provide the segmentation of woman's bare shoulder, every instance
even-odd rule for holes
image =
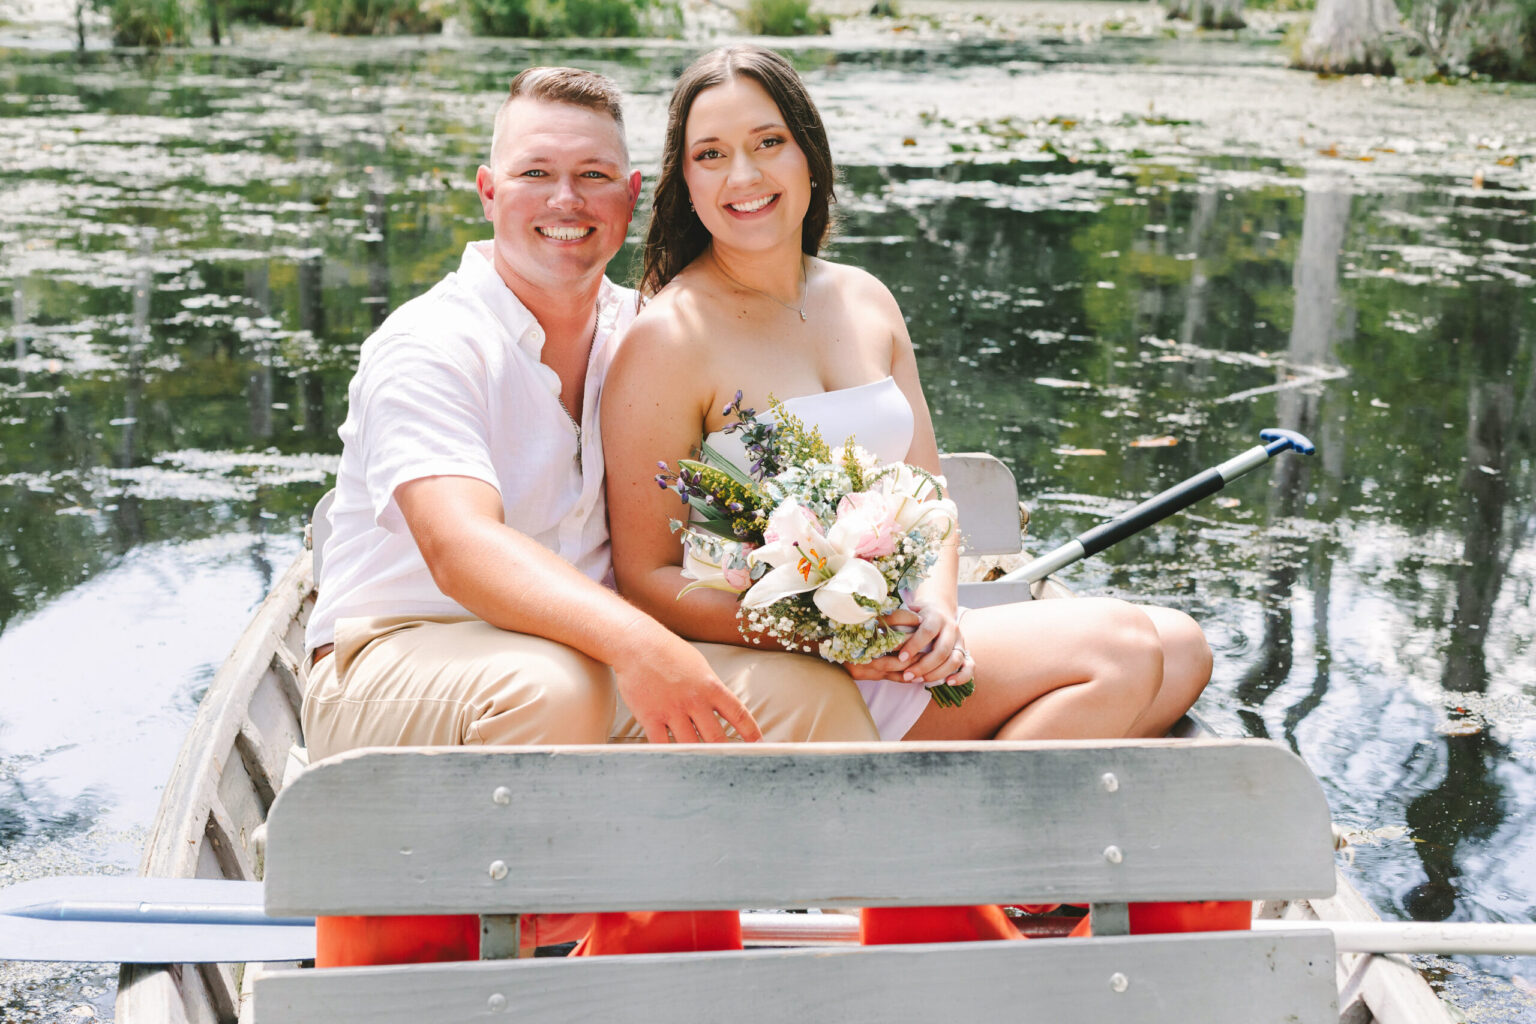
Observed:
[[[643,305],[626,332],[616,359],[616,366],[633,361],[679,363],[697,360],[707,354],[703,324],[704,316],[698,291],[686,270]]]
[[[859,301],[877,303],[883,306],[896,307],[896,301],[889,288],[876,276],[859,267],[817,259],[814,263],[818,273],[825,274],[828,281],[851,298]]]

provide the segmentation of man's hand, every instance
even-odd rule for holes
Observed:
[[[702,654],[689,643],[669,634],[665,641],[649,643],[644,649],[615,660],[613,667],[618,692],[652,743],[719,742],[728,739],[719,719],[724,719],[744,742],[760,741],[762,733],[748,710],[717,677]]]

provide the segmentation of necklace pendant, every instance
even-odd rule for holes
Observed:
[[[798,310],[800,318],[803,322],[807,321],[807,316],[803,310],[799,312]]]

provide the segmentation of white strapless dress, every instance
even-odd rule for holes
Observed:
[[[904,461],[910,449],[914,431],[913,411],[893,377],[888,377],[866,385],[786,399],[782,405],[808,426],[816,426],[827,443],[835,448],[850,438],[884,462]],[[910,730],[929,703],[929,694],[923,685],[880,680],[856,680],[882,740],[898,740]],[[749,464],[739,433],[714,432],[704,442],[717,453],[743,468]],[[763,419],[772,418],[766,410],[759,410]]]

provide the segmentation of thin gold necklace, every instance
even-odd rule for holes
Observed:
[[[801,258],[801,295],[798,307],[792,304],[782,301],[772,294],[744,283],[733,277],[720,263],[712,248],[711,258],[718,271],[731,282],[739,287],[767,298],[777,304],[798,314],[802,322],[807,321],[805,309],[808,298],[808,280],[806,274],[804,257]]]

